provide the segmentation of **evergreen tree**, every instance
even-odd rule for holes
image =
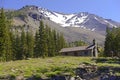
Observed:
[[[53,42],[54,40],[53,45],[54,54],[57,55],[57,45],[58,47],[57,42],[57,35],[55,30],[52,31],[53,38]]]
[[[27,44],[26,41],[27,43],[26,36],[24,29],[22,27],[21,38],[21,49],[22,59],[26,59],[27,57]]]
[[[64,46],[65,48],[66,43],[64,38],[62,34],[57,33],[56,30],[51,30],[51,28],[46,25],[45,28],[43,23],[41,20],[39,30],[40,31],[36,32],[35,37],[35,42],[34,53],[34,57],[45,57],[50,56],[51,57],[57,55],[58,55],[58,54],[61,48],[62,49]]]
[[[27,45],[27,57],[30,57],[28,58],[33,57],[34,49],[34,39],[32,33],[31,33],[28,31],[27,30],[26,37],[27,43],[26,41]]]
[[[109,37],[110,31],[108,27],[106,27],[106,34],[105,43],[104,52],[105,56],[109,56],[106,54],[108,54],[110,50],[109,41]]]
[[[87,44],[85,42],[80,40],[81,41],[77,41],[77,45],[75,46],[85,46]]]
[[[60,49],[59,50],[65,47],[67,47],[66,44],[66,42],[64,38],[63,34],[60,34],[59,38],[60,36],[59,40],[60,38],[60,44],[59,42],[60,46]]]
[[[40,21],[39,32],[37,36],[38,36],[38,41],[36,45],[36,47],[38,50],[37,51],[38,53],[37,54],[39,58],[40,56],[44,58],[44,57],[48,56],[48,50],[47,46],[48,48],[47,43],[47,34],[45,33],[45,29],[44,25],[42,21]]]
[[[119,33],[120,32],[119,28],[113,28],[111,29],[107,28],[106,30],[106,34],[105,45],[104,52],[105,56],[113,57],[114,56],[119,56],[117,55],[119,52],[119,46],[118,48],[120,40],[119,37],[120,36]]]
[[[40,57],[39,52],[39,35],[37,31],[36,30],[35,36],[35,40],[34,44],[35,42],[34,53],[34,57],[36,58]]]
[[[120,28],[118,28],[116,32],[118,33],[116,34],[115,32],[116,36],[114,40],[114,46],[115,44],[114,48],[115,52],[114,54],[119,57],[120,57]]]
[[[51,30],[46,24],[45,33],[47,34],[46,38],[47,42],[48,54],[48,56],[53,56],[52,47],[53,46],[52,44],[52,40],[51,36],[52,38],[51,34]]]
[[[5,61],[13,60],[12,59],[12,44],[10,39],[10,35],[8,34],[10,34],[10,30],[9,27],[10,27],[8,23],[10,22],[6,19],[5,14],[3,9],[2,7],[0,14],[0,60]]]
[[[15,56],[15,48],[14,50],[15,46],[15,42],[16,44],[15,39],[15,34],[11,33],[14,31],[10,31],[10,40],[12,44],[12,53],[13,51],[12,59],[15,60],[16,59]]]
[[[15,58],[16,60],[20,60],[23,59],[21,49],[22,51],[21,42],[21,37],[18,32],[18,30],[16,33],[14,45],[14,50]]]
[[[49,40],[48,47],[48,53],[50,54],[48,54],[50,57],[55,56],[55,51],[54,38],[53,33],[51,29],[49,29],[49,38],[48,42]]]
[[[59,54],[60,49],[61,51],[61,44],[60,33],[57,33],[57,41],[56,45],[57,43],[56,50],[58,56]]]

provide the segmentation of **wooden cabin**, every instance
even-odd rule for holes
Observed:
[[[96,45],[94,44],[93,44],[89,46],[81,46],[75,47],[65,48],[61,49],[60,53],[65,56],[83,56],[96,57],[98,56],[97,49]]]

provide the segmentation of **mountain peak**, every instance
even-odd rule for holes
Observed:
[[[28,5],[24,7],[21,9],[25,9],[25,11],[33,11],[31,12],[47,18],[48,19],[58,24],[63,27],[77,27],[90,30],[92,31],[99,30],[104,30],[106,29],[106,25],[107,27],[109,23],[110,27],[110,28],[114,26],[118,26],[120,23],[116,22],[112,20],[105,19],[94,14],[93,14],[86,12],[82,12],[70,14],[66,14],[54,11],[49,10],[45,8],[40,7],[32,5]]]
[[[67,41],[72,41],[81,40],[79,39],[86,41],[86,42],[90,42],[95,38],[100,43],[104,41],[106,28],[107,26],[111,28],[114,26],[114,27],[120,25],[120,23],[117,22],[112,20],[102,18],[102,17],[95,15],[97,14],[92,14],[87,12],[83,12],[75,13],[74,12],[71,14],[67,14],[59,12],[53,11],[40,7],[32,5],[28,5],[18,10],[15,10],[19,12],[21,13],[19,14],[24,14],[28,17],[24,17],[24,15],[18,16],[14,18],[14,23],[15,25],[19,25],[23,24],[30,25],[30,27],[29,29],[36,31],[36,29],[37,29],[39,25],[39,21],[42,20],[44,21],[44,23],[51,27],[53,29],[55,29],[60,32],[63,33]]]
[[[32,5],[27,5],[22,8],[31,8],[38,9],[38,6]]]

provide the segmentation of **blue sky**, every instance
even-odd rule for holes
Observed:
[[[3,0],[3,3],[5,3],[1,5],[4,5],[4,8],[14,9],[18,9],[26,5],[34,5],[49,9],[53,11],[61,12],[66,13],[74,13],[83,12],[87,12],[95,14],[104,18],[112,19],[116,21],[120,22],[120,0]]]

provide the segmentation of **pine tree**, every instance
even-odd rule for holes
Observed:
[[[35,40],[34,45],[35,43],[34,52],[34,57],[36,58],[40,57],[39,52],[39,36],[38,31],[36,31],[35,36]]]
[[[41,32],[39,32],[41,45],[41,50],[44,50],[41,52],[42,56],[43,57],[47,57],[48,56],[48,52],[47,39],[47,35],[45,31],[46,30],[42,21],[40,23],[41,28],[42,27],[39,31],[41,30]]]
[[[38,37],[37,40],[38,38],[37,42],[38,41],[36,45],[37,53],[38,57],[43,57],[43,58],[47,56],[48,56],[48,50],[47,46],[48,48],[47,43],[47,34],[45,33],[45,29],[44,25],[42,21],[40,21],[39,31],[37,37]]]
[[[10,27],[8,23],[10,22],[6,19],[5,14],[3,9],[2,7],[0,14],[0,60],[5,61],[13,60],[12,59],[12,44],[10,39],[10,35],[8,34],[10,34],[10,30],[9,27]]]
[[[48,52],[48,56],[50,56],[51,50],[51,45],[52,47],[51,43],[50,32],[51,34],[51,30],[46,24],[45,32],[46,34],[46,38],[47,42],[46,40],[47,44]]]
[[[61,43],[60,41],[61,46],[60,49],[64,48],[65,46],[66,48],[66,42],[64,38],[63,34],[60,35],[60,39]]]
[[[49,40],[50,45],[49,43],[50,50],[49,55],[50,56],[52,57],[55,56],[55,47],[54,36],[52,30],[49,32],[49,37],[50,35]]]
[[[51,28],[49,28],[46,24],[45,28],[43,23],[41,20],[39,30],[40,31],[36,32],[35,37],[35,44],[34,53],[34,57],[45,57],[50,56],[51,57],[57,55],[58,55],[58,54],[61,48],[62,49],[64,46],[65,48],[66,43],[64,38],[63,35],[60,34],[55,31],[57,30],[51,30]]]
[[[117,52],[118,54],[117,49],[118,49],[117,46],[118,42],[119,44],[119,40],[117,39],[118,35],[117,37],[119,31],[118,30],[117,28],[112,28],[111,31],[108,27],[106,30],[106,34],[105,45],[104,52],[105,56],[109,56],[109,57],[113,56],[111,57],[116,56]]]
[[[22,50],[21,43],[21,37],[18,32],[17,30],[15,37],[14,47],[13,45],[14,49],[15,60],[19,60],[23,59],[21,51]]]
[[[27,58],[30,57],[28,58],[33,57],[34,49],[34,39],[32,33],[31,34],[28,30],[26,34],[26,38],[27,42],[26,40],[27,46]]]
[[[56,47],[56,51],[57,55],[59,55],[59,51],[63,48],[66,47],[66,43],[64,37],[62,33],[56,33],[56,38],[57,36],[56,40],[57,38],[56,45],[57,43]]]
[[[116,34],[116,36],[114,40],[114,45],[115,47],[114,46],[115,52],[114,54],[116,54],[114,55],[120,57],[120,28],[117,28],[117,30],[115,34]]]
[[[54,54],[57,55],[57,45],[58,47],[57,42],[57,35],[56,30],[53,30],[52,32],[53,38],[53,42],[54,40],[53,45]]]
[[[110,42],[109,38],[110,34],[110,31],[108,27],[106,27],[106,32],[105,45],[105,49],[104,50],[105,56],[108,56],[108,53],[110,53],[110,48],[111,50],[110,46]]]
[[[60,33],[57,33],[57,41],[56,45],[57,43],[56,50],[57,48],[56,52],[57,50],[57,55],[59,55],[59,51],[61,50],[61,44]]]
[[[13,51],[12,59],[15,60],[16,59],[15,56],[15,48],[14,50],[15,46],[15,42],[16,38],[15,40],[15,34],[11,32],[13,32],[14,31],[10,31],[10,40],[12,44],[12,53]]]
[[[22,27],[21,38],[21,49],[22,59],[26,59],[27,57],[27,44],[26,41],[27,43],[26,36],[24,29]]]

